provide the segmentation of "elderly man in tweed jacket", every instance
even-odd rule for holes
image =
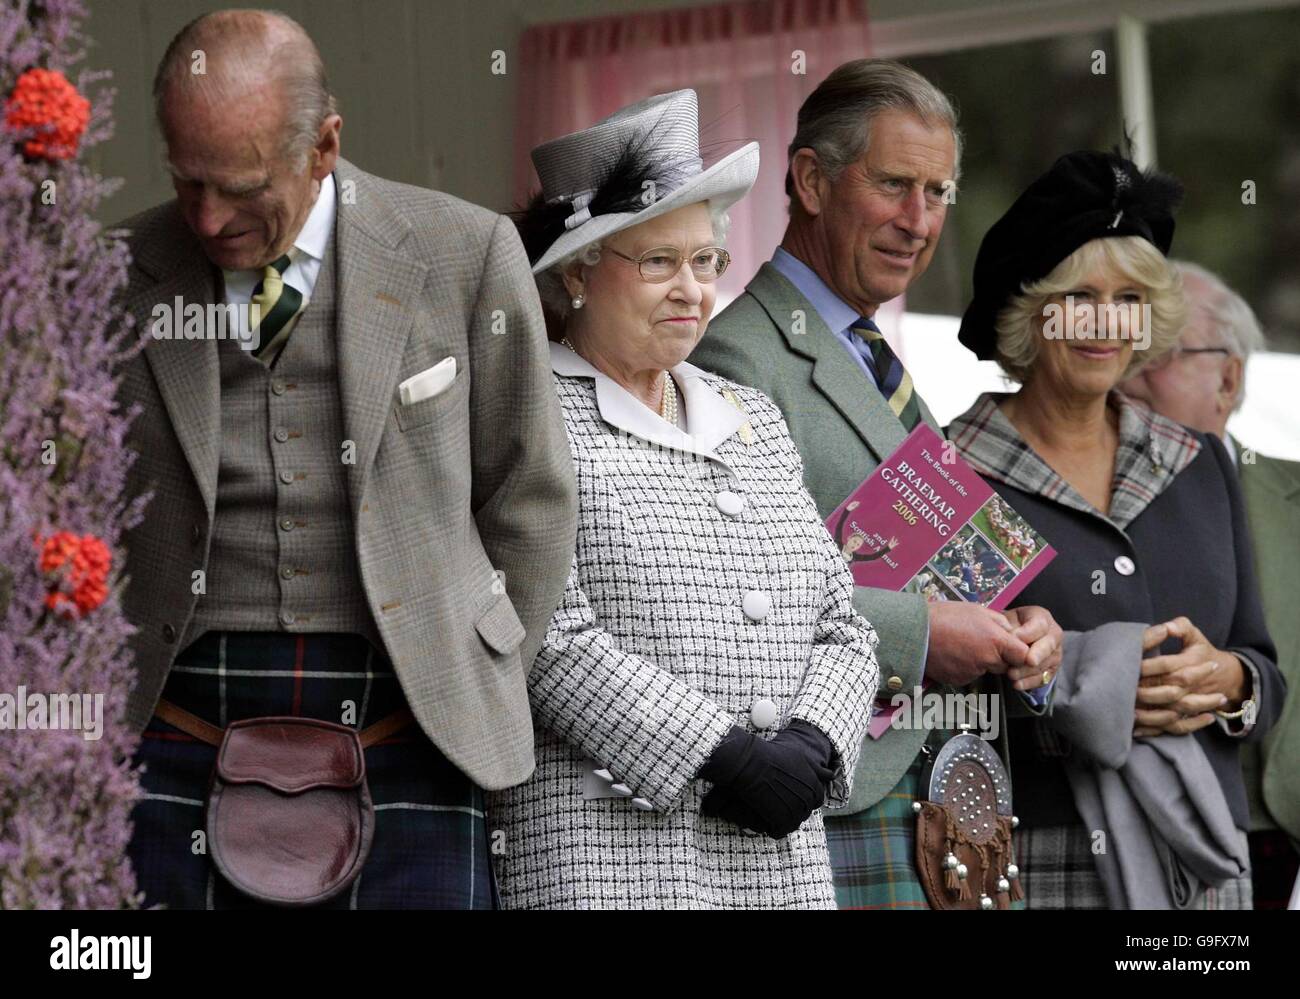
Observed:
[[[134,491],[155,494],[144,521],[128,537],[126,612],[138,629],[133,648],[138,679],[127,706],[148,769],[131,852],[148,901],[188,906],[244,904],[191,846],[215,749],[154,715],[162,698],[219,727],[246,716],[301,715],[361,728],[408,706],[416,723],[366,753],[378,820],[369,862],[336,906],[490,906],[494,903],[481,792],[522,782],[535,768],[525,675],[564,587],[577,524],[572,466],[550,378],[542,316],[523,250],[511,222],[453,197],[372,177],[338,156],[340,128],[318,54],[303,29],[287,18],[254,10],[205,15],[182,30],[161,63],[154,91],[178,198],[126,222],[135,260],[125,304],[153,335],[122,372],[121,402],[141,407],[131,435]],[[168,310],[186,305],[250,305],[262,307],[252,351],[236,339],[160,337]],[[206,55],[205,75],[188,73],[196,52]]]

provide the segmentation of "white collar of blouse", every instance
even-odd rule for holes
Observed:
[[[713,452],[716,447],[740,429],[747,421],[747,416],[707,383],[705,371],[684,361],[670,370],[685,397],[687,431],[671,425],[646,406],[630,392],[564,345],[551,341],[550,346],[552,370],[562,375],[592,377],[595,381],[598,408],[602,418],[611,425],[644,440],[666,447],[702,455],[719,462],[731,470],[729,465]]]

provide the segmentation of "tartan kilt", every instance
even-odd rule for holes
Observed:
[[[1023,823],[1018,830],[1017,854],[1019,861],[1021,883],[1029,909],[1071,909],[1104,910],[1110,907],[1101,878],[1097,872],[1092,853],[1092,840],[1086,828],[1080,823],[1031,827]]]
[[[1093,859],[1091,835],[1081,823],[1028,828],[1022,825],[1017,851],[1020,858],[1021,878],[1029,909],[1111,909],[1110,904]],[[1204,887],[1187,908],[1195,910],[1236,910],[1252,908],[1251,876],[1248,872],[1240,878],[1232,879],[1217,887]]]
[[[366,779],[376,811],[371,852],[353,886],[319,908],[439,908],[472,909],[497,908],[482,790],[445,758],[415,724],[365,750]],[[356,728],[363,728],[407,705],[390,660],[361,635],[209,631],[181,652],[171,670],[162,696],[216,726],[257,716],[291,715],[341,722],[346,701],[353,702]],[[187,909],[266,908],[227,884],[203,851],[195,853],[204,825],[204,804],[218,750],[153,717],[144,732],[134,761],[143,765],[142,798],[133,811],[134,832],[128,851],[145,904]]]
[[[930,907],[917,875],[915,863],[915,830],[917,819],[911,807],[918,794],[925,761],[924,753],[918,755],[896,786],[881,801],[864,811],[837,818],[832,811],[823,813],[837,904],[840,909],[926,909]]]

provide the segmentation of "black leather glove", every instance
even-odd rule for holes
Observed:
[[[830,765],[834,750],[826,736],[808,722],[795,720],[768,742],[737,726],[729,732],[697,775],[716,784],[702,802],[701,815],[722,818],[779,840],[797,829],[825,800],[829,784],[835,774]]]

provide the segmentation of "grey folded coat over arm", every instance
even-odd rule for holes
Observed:
[[[1062,663],[1050,706],[1051,727],[1069,740],[1075,750],[1064,762],[1077,809],[1094,839],[1096,863],[1112,909],[1187,908],[1204,885],[1217,885],[1246,874],[1250,863],[1218,779],[1198,740],[1193,735],[1166,735],[1134,741],[1132,733],[1145,623],[1115,622],[1084,632],[1066,632]]]

